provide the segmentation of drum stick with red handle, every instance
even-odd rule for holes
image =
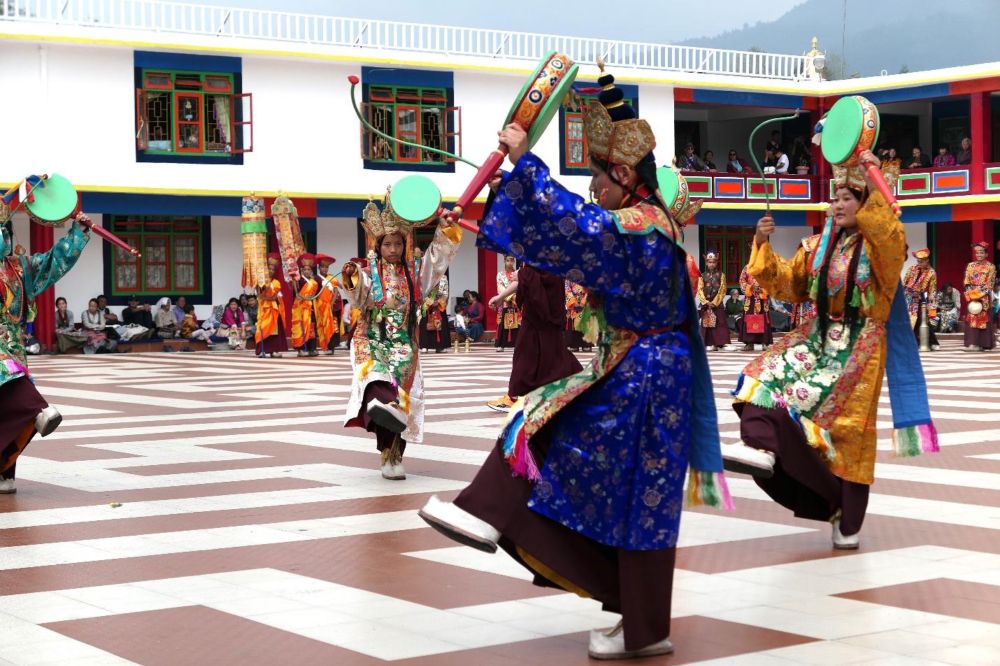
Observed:
[[[478,227],[465,220],[459,219],[464,211],[472,202],[499,169],[508,153],[508,147],[504,144],[499,144],[497,149],[491,153],[485,162],[479,169],[466,189],[459,198],[454,207],[447,215],[449,219],[478,234]]]
[[[874,164],[869,164],[865,169],[867,175],[869,180],[881,194],[897,218],[901,218],[902,214],[901,206],[896,199],[880,168]],[[855,154],[859,159],[863,150],[859,147],[855,149]]]
[[[140,252],[112,233],[102,227],[95,224],[89,220],[77,220],[81,225],[103,239],[116,246],[128,252],[136,257],[141,257]]]

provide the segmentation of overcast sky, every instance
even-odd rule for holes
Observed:
[[[248,7],[328,15],[474,27],[662,43],[673,43],[690,38],[710,36],[759,21],[773,20],[806,0],[768,0],[761,2],[746,0],[642,0],[620,1],[570,0],[521,3],[484,2],[480,0],[292,0],[187,0],[202,4]],[[781,43],[763,45],[776,52],[790,52],[800,50],[783,48]]]

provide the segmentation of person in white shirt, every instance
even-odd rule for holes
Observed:
[[[789,158],[779,146],[774,152],[775,158],[776,158],[775,173],[782,174],[787,174],[789,167]]]

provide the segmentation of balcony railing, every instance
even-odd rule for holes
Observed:
[[[578,63],[593,63],[600,56],[611,66],[641,69],[788,80],[802,79],[807,57],[801,56],[624,41],[583,38],[556,35],[336,17],[254,9],[232,8],[155,0],[0,0],[0,20],[186,34],[192,35],[280,41],[319,46],[380,49],[454,56],[484,57],[494,59],[536,61],[552,50],[567,54]]]

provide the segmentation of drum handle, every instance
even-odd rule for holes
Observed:
[[[447,215],[449,219],[472,231],[474,226],[466,220],[459,219],[464,211],[486,185],[499,169],[508,153],[507,145],[500,144],[496,150],[492,152],[485,162],[479,169],[466,189],[459,198],[453,210]],[[478,227],[475,227],[474,233],[478,233]]]
[[[902,214],[901,206],[896,199],[883,174],[880,168],[873,164],[869,164],[865,171],[869,180],[881,194],[897,218],[901,218]],[[862,151],[859,147],[855,149],[855,156],[860,157]]]
[[[90,231],[113,245],[127,251],[135,257],[141,257],[141,253],[111,232],[95,224],[91,221],[87,221],[79,220],[79,224]]]
[[[759,130],[769,124],[798,118],[801,112],[799,108],[792,115],[777,117],[766,120],[757,125],[750,135],[748,142],[748,150],[750,157],[760,176],[763,184],[765,203],[767,214],[770,217],[770,199],[768,195],[768,190],[767,181],[753,147],[754,137]]]
[[[359,82],[358,76],[353,75],[348,75],[348,79],[351,85],[350,90],[352,105],[355,112],[359,120],[366,129],[387,140],[403,145],[437,153],[453,159],[467,164],[477,169],[480,167],[471,161],[456,154],[422,144],[399,139],[379,130],[370,124],[362,115],[356,101],[354,91],[356,86]]]

